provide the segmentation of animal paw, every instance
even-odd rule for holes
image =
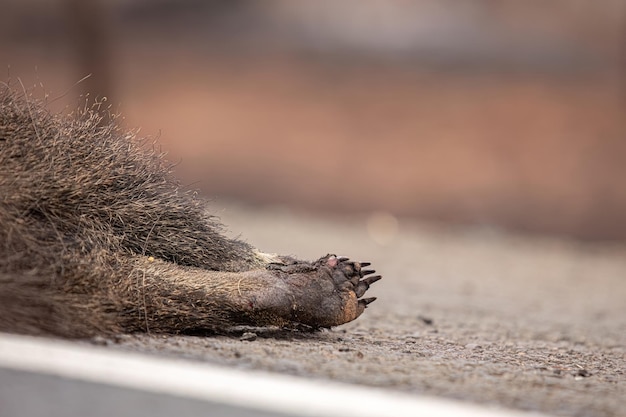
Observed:
[[[287,287],[287,297],[290,301],[288,322],[303,324],[316,328],[335,326],[349,322],[360,316],[369,304],[374,301],[376,297],[362,298],[371,285],[383,277],[376,275],[374,270],[366,269],[371,263],[352,261],[345,257],[338,257],[334,255],[328,255],[312,263],[285,258],[282,263],[269,264],[268,269],[278,274],[280,279]],[[281,308],[284,317],[285,309]]]

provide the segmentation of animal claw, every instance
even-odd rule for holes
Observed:
[[[365,307],[370,304],[378,298],[375,297],[371,297],[369,298],[360,299],[359,301],[359,304],[363,304]]]
[[[382,279],[382,276],[380,275],[374,275],[376,276],[367,277],[360,281],[365,283],[369,286],[368,287],[372,284]]]

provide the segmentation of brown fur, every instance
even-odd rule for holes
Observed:
[[[171,175],[171,168],[158,151],[142,149],[133,134],[121,130],[114,121],[103,126],[99,117],[86,109],[68,117],[50,114],[40,103],[4,84],[0,89],[0,331],[82,337],[96,334],[137,331],[176,332],[204,329],[221,329],[236,325],[288,325],[303,324],[315,327],[328,327],[355,319],[372,299],[359,299],[376,277],[362,278],[373,271],[361,271],[361,264],[328,256],[313,263],[263,255],[245,242],[223,237],[221,224],[207,212],[205,204],[193,194],[183,191]]]

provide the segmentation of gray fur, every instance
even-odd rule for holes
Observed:
[[[278,325],[308,321],[308,325],[330,326],[354,319],[367,305],[357,300],[352,289],[337,291],[333,284],[326,290],[313,289],[314,294],[301,290],[334,273],[327,266],[346,268],[346,278],[360,283],[360,265],[326,257],[315,263],[299,262],[306,267],[298,272],[285,273],[280,269],[297,261],[278,257],[277,268],[267,268],[272,261],[244,242],[223,237],[221,224],[208,213],[204,203],[172,178],[171,167],[157,150],[140,146],[134,134],[121,130],[114,119],[104,126],[96,114],[86,109],[69,116],[51,115],[43,104],[5,84],[0,86],[0,330],[77,337],[103,333],[134,331],[180,332],[198,328],[217,329],[239,324]],[[319,311],[319,299],[328,300],[329,311]]]

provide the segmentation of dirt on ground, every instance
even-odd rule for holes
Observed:
[[[97,338],[88,342],[113,348],[203,361],[242,369],[259,370],[380,387],[422,395],[440,396],[471,402],[571,416],[620,416],[626,408],[626,245],[591,244],[545,237],[513,235],[489,228],[451,228],[402,220],[395,224],[393,218],[382,216],[324,219],[278,207],[263,209],[231,205],[217,212],[235,234],[241,234],[262,250],[313,259],[332,251],[371,263],[385,277],[370,290],[378,298],[358,320],[338,328],[311,333],[270,329],[235,329],[231,334],[200,336],[126,335],[109,339]]]

